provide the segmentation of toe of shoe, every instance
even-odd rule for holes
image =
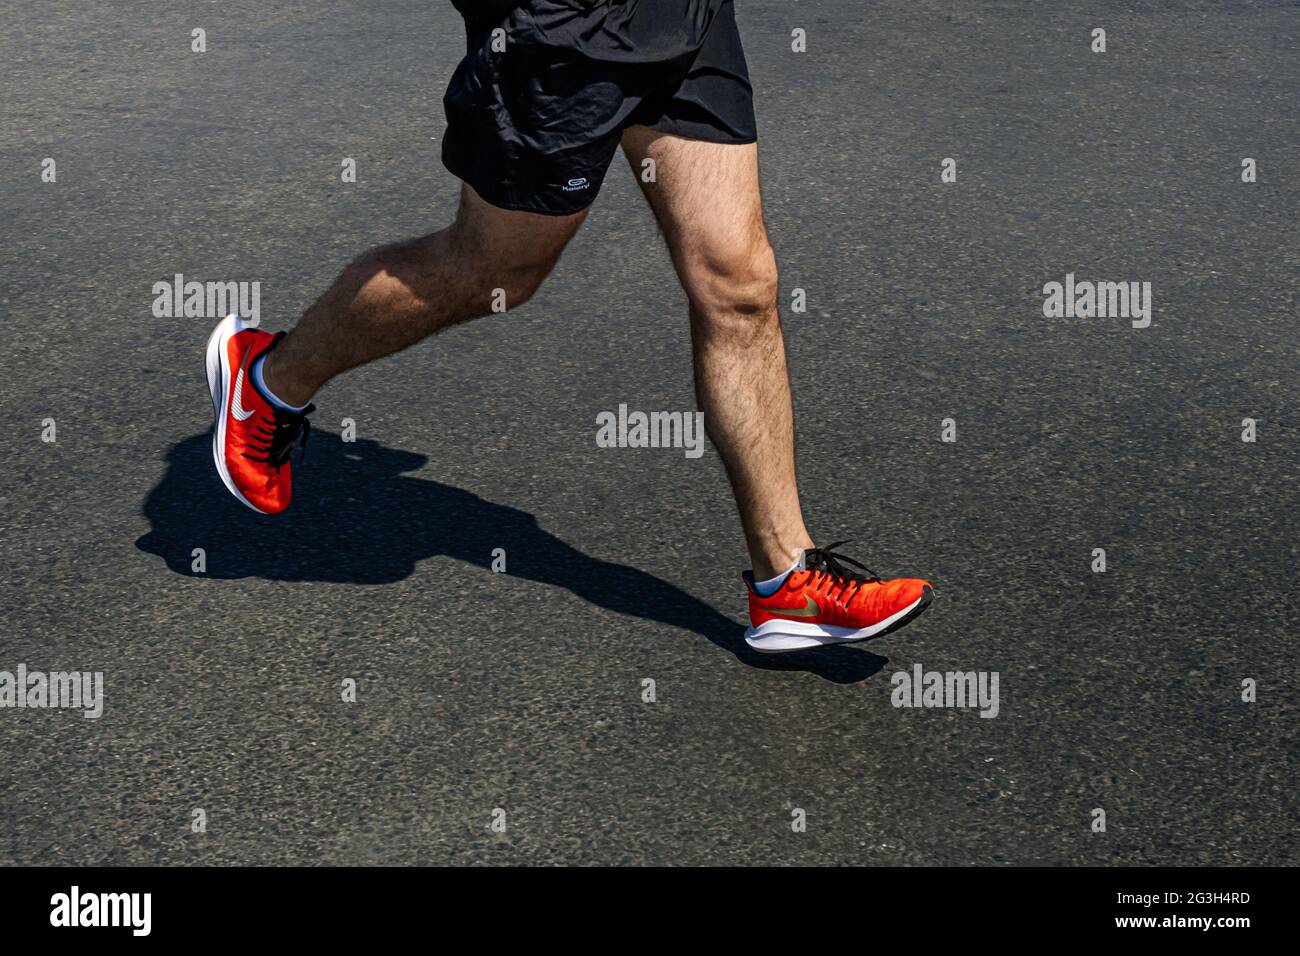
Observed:
[[[263,514],[272,515],[278,514],[286,510],[289,504],[288,499],[269,499],[258,503],[258,508]]]
[[[900,578],[889,582],[889,586],[891,602],[897,608],[907,607],[932,591],[932,585],[927,581],[922,579]]]
[[[248,504],[256,511],[263,514],[271,515],[278,514],[286,509],[290,502],[290,496],[282,487],[264,482],[247,483],[240,490],[242,495]]]

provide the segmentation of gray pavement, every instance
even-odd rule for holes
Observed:
[[[614,170],[590,220],[541,294],[519,312],[469,325],[335,382],[322,396],[292,512],[273,522],[240,510],[211,473],[201,356],[210,319],[154,317],[152,285],[173,277],[260,282],[262,323],[283,329],[362,248],[444,225],[457,187],[438,161],[442,90],[460,49],[459,21],[443,1],[15,5],[0,32],[0,317],[8,334],[0,364],[0,669],[103,671],[103,717],[52,710],[0,710],[0,863],[1296,864],[1296,839],[1297,411],[1298,5],[1291,2],[985,3],[738,0],[761,123],[765,195],[786,298],[804,288],[809,310],[785,315],[796,398],[802,488],[810,527],[884,573],[933,579],[936,604],[912,626],[869,644],[768,661],[743,650],[743,546],[717,454],[595,447],[598,411],[693,409],[684,299],[630,174]],[[1154,320],[1044,318],[1042,287],[1066,277],[1151,282]],[[998,672],[1000,712],[892,707],[892,674],[924,670]],[[358,183],[339,182],[342,158],[357,159]],[[808,30],[808,53],[790,52],[793,28]],[[1090,52],[1092,28],[1107,30],[1107,53]],[[957,183],[939,181],[943,158],[957,160]],[[1258,182],[1241,182],[1242,158],[1257,160]],[[507,573],[489,571],[493,548],[506,549]],[[57,183],[41,182],[42,158],[57,160]],[[206,30],[207,53],[190,52],[192,29]],[[1258,420],[1258,441],[1242,442],[1242,419]],[[939,440],[944,418],[957,421],[957,442]]]

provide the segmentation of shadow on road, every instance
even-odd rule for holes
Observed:
[[[402,580],[413,573],[418,561],[444,555],[488,569],[494,547],[506,549],[510,575],[565,589],[599,607],[697,633],[750,666],[771,670],[806,671],[837,683],[856,683],[880,671],[887,659],[856,648],[833,647],[775,657],[755,653],[743,641],[743,626],[675,586],[641,570],[588,556],[540,528],[535,516],[436,481],[404,475],[425,465],[426,456],[384,447],[367,439],[345,444],[337,435],[313,430],[306,467],[296,469],[294,505],[280,517],[259,516],[242,506],[222,487],[212,464],[210,435],[197,435],[179,442],[168,455],[166,475],[146,496],[142,510],[152,529],[137,540],[137,548],[162,558],[173,572],[192,577],[193,548],[206,550],[206,577],[384,584]]]

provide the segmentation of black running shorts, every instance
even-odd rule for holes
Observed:
[[[754,143],[757,135],[749,78],[731,0],[596,0],[590,9],[578,9],[584,0],[524,0],[497,19],[467,16],[467,54],[454,73],[444,98],[447,126],[442,145],[443,164],[490,203],[502,208],[558,215],[576,213],[593,203],[626,127],[640,125],[687,138],[727,144]],[[465,0],[454,0],[461,10],[471,7]]]

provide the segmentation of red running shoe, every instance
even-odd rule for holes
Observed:
[[[206,359],[207,378],[214,406],[213,458],[220,478],[232,494],[245,505],[263,514],[278,514],[289,505],[292,493],[290,455],[300,437],[304,448],[311,427],[306,417],[315,407],[309,404],[301,414],[275,407],[254,385],[249,369],[253,361],[270,351],[286,333],[274,335],[245,324],[237,315],[229,315],[218,324],[208,340]]]
[[[902,626],[923,612],[932,599],[932,586],[925,580],[901,578],[885,581],[858,562],[832,550],[845,542],[838,542],[827,547],[805,551],[804,568],[794,569],[775,593],[766,597],[755,592],[752,571],[743,574],[747,586],[751,624],[744,635],[749,646],[763,653],[782,653],[831,644],[859,642]],[[861,569],[865,575],[851,570],[847,564]]]

